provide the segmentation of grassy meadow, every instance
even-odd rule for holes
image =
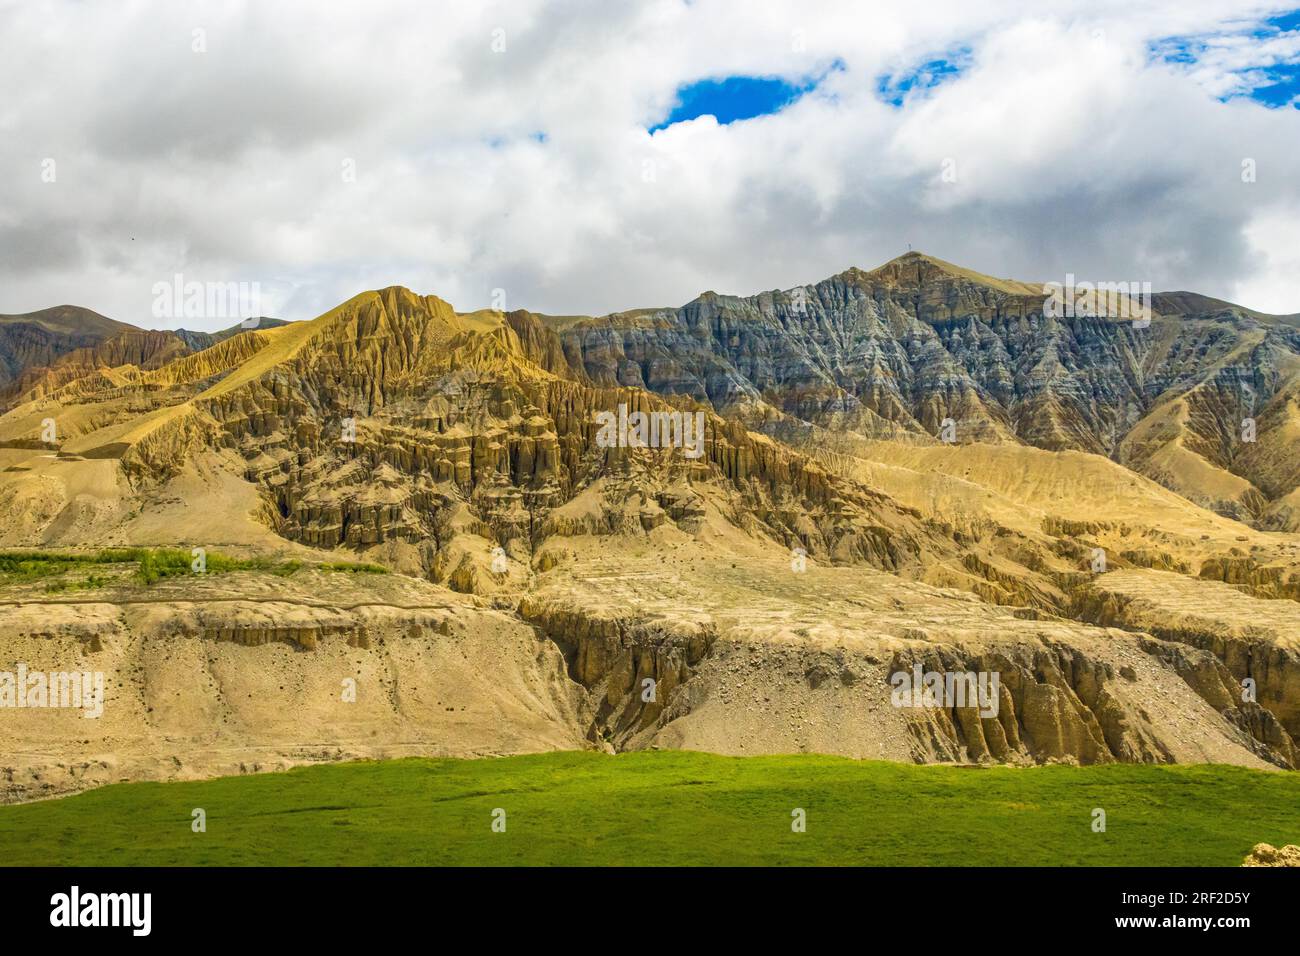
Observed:
[[[990,767],[918,766],[810,755],[736,758],[689,752],[659,751],[616,755],[579,751],[484,759],[412,759],[320,765],[281,772],[192,782],[119,784],[56,800],[0,807],[0,852],[6,865],[748,865],[1237,866],[1255,843],[1300,843],[1300,775],[1215,766]],[[1106,811],[1106,832],[1093,832],[1094,808]],[[196,807],[206,814],[206,833],[191,828]],[[805,811],[806,831],[794,832],[795,809]]]

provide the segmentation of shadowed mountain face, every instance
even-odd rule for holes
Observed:
[[[180,338],[191,351],[200,351],[245,331],[274,328],[287,324],[284,320],[264,316],[247,319],[239,324],[214,333],[210,333],[181,329],[175,330],[174,334]]]
[[[114,321],[89,310],[71,306],[60,306],[25,314],[0,315],[0,389],[6,386],[29,368],[49,365],[76,349],[91,348],[115,335],[134,330],[132,326]]]
[[[0,369],[9,368],[9,378],[0,373],[0,410],[51,392],[99,370],[130,366],[143,370],[154,370],[183,355],[204,350],[248,329],[269,329],[285,324],[283,320],[263,317],[216,333],[144,330],[110,320],[86,310],[66,306],[24,316],[0,316],[0,356],[8,345],[8,360]],[[39,341],[43,347],[31,347]]]
[[[986,277],[916,254],[802,289],[743,298],[707,294],[679,309],[557,319],[522,311],[457,313],[447,302],[398,287],[363,293],[309,322],[264,324],[215,336],[122,329],[22,373],[0,413],[0,548],[92,549],[113,546],[180,548],[182,572],[161,581],[122,568],[87,574],[46,559],[0,557],[0,656],[54,664],[82,654],[107,671],[119,697],[92,733],[51,735],[50,724],[20,715],[3,728],[25,756],[8,760],[10,798],[58,792],[121,776],[172,777],[341,756],[505,752],[554,747],[681,747],[730,753],[823,752],[911,761],[1223,762],[1292,768],[1300,764],[1300,536],[1289,533],[1296,333],[1288,324],[1229,306],[1150,322],[1045,317],[1041,286]],[[892,702],[891,675],[924,671],[998,673],[997,701],[912,708]],[[607,437],[607,421],[644,414],[671,436],[698,419],[697,443]],[[358,675],[362,706],[338,709],[339,675]],[[338,570],[359,557],[394,572],[369,582]],[[1254,442],[1234,438],[1245,398],[1257,409]],[[237,572],[227,557],[185,574],[192,548],[245,560]]]
[[[688,396],[795,443],[824,438],[806,425],[830,429],[841,446],[859,437],[933,441],[950,418],[955,442],[1008,442],[1101,454],[1132,467],[1210,508],[1269,527],[1296,527],[1290,495],[1300,480],[1300,462],[1282,452],[1297,425],[1293,398],[1300,361],[1300,331],[1284,317],[1269,317],[1188,292],[1154,296],[1150,325],[1113,317],[1044,315],[1044,287],[984,276],[911,252],[869,273],[854,269],[811,286],[741,298],[707,293],[679,309],[618,314],[566,324],[560,331],[566,355],[596,382]],[[1253,441],[1242,440],[1244,418],[1255,420]]]

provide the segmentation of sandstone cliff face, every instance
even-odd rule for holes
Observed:
[[[915,761],[1033,763],[1179,762],[1208,746],[1223,759],[1295,768],[1296,751],[1289,733],[1265,706],[1241,702],[1228,671],[1212,654],[1141,635],[1088,628],[1062,621],[1040,622],[1003,610],[971,617],[973,609],[930,603],[924,629],[907,624],[924,592],[914,585],[880,583],[866,599],[846,601],[841,581],[804,582],[773,567],[741,576],[711,568],[706,581],[683,580],[672,566],[656,572],[620,554],[629,583],[605,578],[600,596],[562,584],[569,576],[551,572],[519,607],[520,616],[557,644],[567,660],[569,675],[593,695],[589,740],[618,749],[682,745],[738,754],[802,750]],[[900,707],[892,694],[892,675],[914,672],[998,674],[996,706],[983,710],[972,701]],[[741,598],[731,587],[752,588]]]
[[[110,592],[89,603],[48,603],[38,597],[19,604],[0,604],[0,669],[12,672],[20,661],[32,671],[95,671],[105,677],[101,716],[88,720],[78,708],[0,710],[0,803],[49,797],[122,780],[177,780],[263,771],[322,761],[425,755],[479,756],[584,747],[582,690],[567,680],[560,652],[519,621],[422,582],[387,576],[358,583],[345,574],[302,573],[292,579],[182,580],[136,604]]]

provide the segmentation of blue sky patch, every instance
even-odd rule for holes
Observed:
[[[663,121],[647,128],[652,134],[674,124],[691,120],[706,115],[712,115],[722,125],[779,112],[818,87],[829,73],[843,69],[843,63],[837,60],[828,70],[816,77],[793,82],[779,76],[734,76],[706,79],[683,85],[678,88],[674,107]]]
[[[933,88],[960,75],[970,63],[971,49],[964,47],[921,64],[908,71],[881,75],[877,81],[877,93],[887,103],[901,108],[910,93]]]
[[[1263,72],[1271,82],[1261,86],[1255,86],[1248,97],[1271,107],[1280,107],[1291,105],[1300,110],[1300,63],[1280,64]]]
[[[1300,8],[1271,18],[1265,21],[1265,26],[1274,30],[1284,32],[1288,32],[1300,29]]]
[[[1235,88],[1218,98],[1223,102],[1244,98],[1252,100],[1270,108],[1300,107],[1300,59],[1282,60],[1268,55],[1261,49],[1259,62],[1245,65],[1235,64],[1225,72],[1236,82]],[[1152,42],[1148,48],[1153,59],[1178,66],[1206,65],[1213,67],[1219,52],[1216,41],[1228,37],[1244,37],[1264,41],[1300,33],[1300,10],[1293,10],[1261,21],[1251,28],[1226,34],[1210,34],[1166,37]]]

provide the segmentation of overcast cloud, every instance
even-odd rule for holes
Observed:
[[[154,285],[181,273],[187,281],[259,283],[265,314],[307,319],[363,290],[400,283],[466,310],[489,306],[500,288],[507,307],[573,314],[681,304],[705,289],[745,294],[819,280],[854,265],[869,269],[912,247],[992,274],[1027,279],[1132,279],[1224,297],[1267,312],[1300,312],[1300,109],[1251,97],[1278,64],[1300,62],[1300,30],[1264,25],[1285,7],[1215,0],[1028,2],[658,2],[366,3],[0,3],[0,313],[72,302],[145,327],[221,328],[225,317],[172,320],[151,315]],[[823,77],[814,90],[775,114],[720,125],[707,115],[648,133],[670,113],[683,84],[732,76]],[[896,107],[881,92],[882,78],[907,76],[929,61],[951,59],[960,69],[936,86],[917,80]],[[1253,161],[1255,182],[1243,182],[1244,161]]]

